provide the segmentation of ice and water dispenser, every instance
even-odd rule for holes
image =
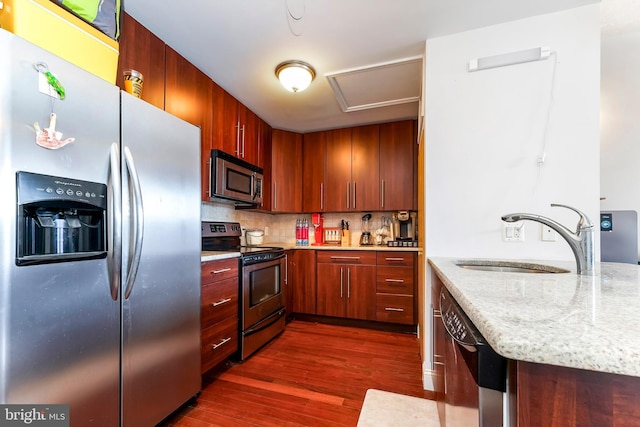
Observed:
[[[25,172],[17,172],[17,244],[16,265],[27,265],[88,259],[103,258],[107,256],[106,227],[107,186],[103,184]]]

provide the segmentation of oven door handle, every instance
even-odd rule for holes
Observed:
[[[245,337],[259,332],[269,327],[278,321],[281,317],[285,315],[287,309],[283,308],[273,314],[259,322],[253,326],[244,331],[243,334]]]

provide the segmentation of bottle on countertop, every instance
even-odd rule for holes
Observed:
[[[298,219],[296,221],[296,246],[301,246],[302,244],[302,226],[301,221],[302,220]]]
[[[303,219],[302,232],[302,241],[303,239],[302,245],[304,246],[308,246],[309,244],[309,226],[308,221],[307,219]]]

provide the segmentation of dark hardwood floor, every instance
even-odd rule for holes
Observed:
[[[431,392],[423,391],[421,377],[421,363],[417,338],[413,335],[313,323],[294,320],[287,325],[285,332],[243,363],[234,363],[203,378],[203,390],[197,401],[182,408],[164,422],[161,427],[247,426],[356,426],[366,391],[371,388],[419,397],[432,398]]]

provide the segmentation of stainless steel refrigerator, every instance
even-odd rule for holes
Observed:
[[[200,130],[124,92],[118,88],[7,32],[0,31],[0,157],[0,404],[69,404],[71,426],[153,426],[200,391]]]

